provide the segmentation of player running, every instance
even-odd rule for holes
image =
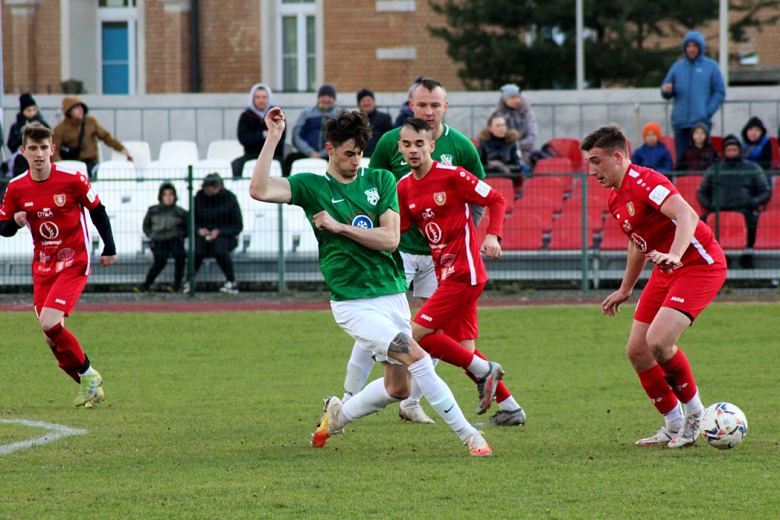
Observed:
[[[442,122],[448,106],[446,90],[438,81],[424,78],[413,92],[408,103],[416,118],[424,119],[433,129],[433,138],[436,143],[433,158],[443,164],[463,167],[479,179],[486,177],[477,151],[470,139]],[[399,247],[408,284],[412,287],[414,296],[424,299],[430,298],[438,286],[430,251],[424,237],[413,224],[408,232],[402,234]],[[410,168],[398,147],[400,132],[399,127],[383,135],[371,157],[370,167],[392,171],[397,181],[410,172]],[[347,369],[344,387],[344,400],[362,388],[370,375],[374,362],[370,349],[356,341]],[[421,393],[414,385],[412,395],[401,403],[398,413],[402,419],[419,423],[433,423],[419,404]],[[472,217],[476,227],[484,212],[484,207],[473,205]]]
[[[482,414],[489,408],[495,396],[501,410],[480,426],[512,426],[525,424],[525,413],[500,380],[504,369],[497,363],[490,362],[475,348],[474,341],[478,336],[477,301],[488,279],[480,253],[497,260],[501,255],[500,239],[506,204],[502,195],[461,167],[442,164],[430,157],[437,144],[432,139],[432,129],[425,120],[410,117],[400,131],[399,149],[412,171],[397,184],[402,234],[414,224],[422,231],[430,250],[439,286],[413,319],[412,329],[414,339],[433,357],[463,368],[478,385],[480,396],[477,413]],[[490,222],[485,240],[481,247],[478,243],[474,224],[469,216],[473,205],[489,208]]]
[[[396,251],[400,236],[400,220],[395,180],[388,171],[359,167],[362,153],[371,133],[367,119],[358,112],[343,112],[325,124],[326,149],[329,154],[329,165],[325,176],[308,173],[297,174],[288,178],[270,178],[273,153],[285,127],[285,117],[280,108],[273,108],[266,116],[268,136],[254,170],[249,194],[257,200],[276,203],[291,203],[302,207],[311,221],[319,246],[320,268],[331,291],[331,307],[336,322],[352,338],[370,347],[377,359],[383,363],[384,377],[374,381],[345,403],[335,396],[326,399],[323,416],[311,443],[316,447],[323,447],[329,437],[357,419],[381,410],[391,403],[407,397],[410,391],[410,375],[416,381],[431,405],[469,448],[471,456],[491,455],[492,451],[480,433],[467,422],[447,385],[437,375],[430,357],[411,337],[410,313],[405,294],[407,287]]]
[[[38,123],[24,126],[21,152],[31,165],[28,172],[10,181],[0,209],[0,236],[11,237],[23,226],[31,231],[35,247],[32,268],[34,288],[34,306],[47,343],[62,369],[80,385],[73,407],[90,408],[104,399],[101,375],[93,368],[75,336],[64,327],[64,319],[69,316],[86,284],[91,270],[88,233],[84,212],[86,208],[105,245],[100,261],[103,268],[116,262],[115,247],[108,215],[85,174],[59,168],[50,162],[54,149],[51,130]]]
[[[676,343],[685,330],[714,298],[724,283],[727,271],[725,257],[710,228],[701,222],[694,211],[665,176],[651,169],[632,165],[629,159],[626,138],[617,125],[606,125],[592,132],[581,143],[592,175],[605,187],[612,188],[609,199],[609,210],[629,239],[626,271],[620,288],[602,302],[602,313],[612,316],[619,312],[619,306],[628,299],[648,260],[656,265],[637,305],[627,347],[627,355],[648,396],[665,419],[665,425],[653,436],[635,441],[638,446],[665,444],[672,449],[693,445],[699,434],[699,424],[704,411],[689,362]],[[684,406],[684,416],[679,406],[680,400]]]

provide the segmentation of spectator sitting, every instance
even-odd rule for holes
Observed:
[[[219,290],[223,292],[237,295],[238,291],[236,284],[232,260],[230,254],[238,245],[238,236],[243,229],[242,213],[236,197],[233,193],[224,188],[222,179],[218,173],[211,173],[205,177],[202,187],[194,197],[194,218],[196,230],[195,243],[195,255],[194,272],[197,273],[204,259],[209,255],[214,258],[226,277],[227,281]],[[184,283],[184,292],[190,292],[189,283]]]
[[[698,123],[692,128],[691,137],[691,143],[679,160],[676,165],[676,171],[684,171],[703,172],[707,170],[709,166],[719,161],[720,157],[717,151],[709,140],[709,131],[706,124]]]
[[[186,257],[184,246],[184,240],[187,235],[188,225],[188,212],[176,204],[178,199],[175,187],[169,182],[165,182],[160,185],[158,196],[159,205],[150,206],[143,221],[143,232],[151,241],[151,250],[153,254],[154,261],[144,281],[135,288],[136,293],[148,291],[156,278],[165,267],[169,256],[174,257],[174,284],[166,286],[169,292],[176,292],[181,291]]]
[[[635,150],[631,158],[631,162],[639,166],[651,168],[660,173],[666,174],[672,170],[673,166],[673,160],[669,151],[663,143],[659,141],[661,135],[661,130],[659,125],[651,122],[644,126],[642,133],[644,144]]]
[[[724,162],[720,168],[722,173],[718,176],[719,182],[719,211],[736,211],[744,214],[747,230],[747,247],[752,248],[755,242],[757,225],[759,216],[758,208],[766,203],[771,197],[772,189],[767,177],[758,165],[741,157],[741,142],[735,135],[731,134],[724,138],[723,143]],[[697,199],[707,212],[701,217],[704,221],[709,214],[715,210],[714,192],[715,188],[715,175],[706,175],[697,192]],[[748,268],[753,266],[752,254],[745,254],[740,259],[740,266]],[[708,169],[711,173],[717,167],[713,165]]]
[[[98,139],[102,141],[108,146],[123,154],[132,162],[132,157],[120,141],[114,139],[110,133],[104,129],[94,117],[87,115],[88,107],[78,96],[64,97],[62,104],[62,110],[65,117],[53,130],[53,140],[54,154],[51,162],[58,162],[64,160],[76,160],[84,162],[87,166],[88,173],[91,178],[96,178],[99,153],[98,148]]]
[[[537,134],[537,125],[533,111],[531,110],[529,102],[521,95],[519,86],[513,84],[508,84],[501,87],[501,97],[498,102],[495,112],[504,117],[508,128],[516,130],[519,134],[519,149],[524,159],[528,162],[530,154],[534,151],[534,144]]]
[[[766,171],[772,170],[772,145],[765,126],[760,118],[756,117],[752,117],[747,123],[742,131],[743,145],[745,149],[743,153],[743,157],[748,160],[756,163]]]
[[[323,84],[320,88],[317,95],[317,105],[303,110],[298,118],[294,127],[292,140],[297,152],[289,153],[284,164],[284,175],[289,176],[293,161],[303,158],[317,158],[328,159],[328,153],[325,147],[325,140],[324,125],[326,121],[337,116],[339,110],[335,105],[337,93],[335,87],[329,84]]]
[[[377,110],[373,92],[367,89],[362,89],[357,94],[357,101],[360,112],[368,118],[372,130],[371,137],[367,143],[363,153],[364,157],[369,158],[373,152],[379,139],[383,135],[388,131],[393,129],[392,119],[389,114]]]
[[[20,150],[22,143],[22,129],[28,124],[32,122],[38,122],[47,128],[51,128],[49,124],[43,119],[31,94],[26,93],[21,95],[19,99],[20,105],[20,110],[16,117],[16,121],[10,129],[7,144],[13,155],[9,162],[9,170],[10,176],[15,177],[25,172],[29,169],[29,165],[26,159],[22,154]]]
[[[414,116],[414,113],[411,107],[410,102],[413,94],[417,87],[426,76],[419,76],[409,88],[407,92],[407,100],[402,105],[398,115],[394,123],[393,128],[398,128],[404,125],[407,119]]]
[[[522,167],[518,144],[519,133],[513,129],[508,130],[505,118],[495,112],[488,119],[488,126],[480,131],[477,150],[486,173],[509,175],[521,175]]]
[[[257,159],[265,142],[267,131],[267,127],[264,120],[266,114],[273,106],[273,92],[266,84],[255,84],[250,91],[249,106],[241,115],[239,119],[237,133],[239,142],[244,146],[244,155],[232,161],[233,178],[241,178],[244,164],[248,161]],[[283,131],[281,140],[275,150],[274,156],[275,160],[283,161],[284,153],[285,131]]]

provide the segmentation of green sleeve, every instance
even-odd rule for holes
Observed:
[[[316,177],[316,175],[311,173],[300,173],[286,178],[289,182],[291,191],[291,199],[289,204],[299,206],[305,208],[310,201],[311,197],[308,188],[309,183],[315,179],[308,179],[311,177]]]
[[[485,179],[485,174],[484,169],[477,150],[473,143],[467,138],[464,135],[462,138],[463,142],[459,149],[462,156],[459,163],[456,163],[471,173],[479,179]]]
[[[380,200],[377,209],[378,216],[384,214],[386,210],[390,209],[399,214],[399,207],[397,189],[395,178],[391,172],[384,170],[380,170],[377,172],[381,175],[380,180]]]
[[[390,171],[392,166],[391,162],[392,152],[392,140],[387,138],[390,133],[386,133],[380,138],[370,159],[369,168],[382,169]]]

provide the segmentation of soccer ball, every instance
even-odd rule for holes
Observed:
[[[729,403],[721,402],[713,404],[706,409],[700,424],[700,432],[704,439],[712,446],[718,449],[730,449],[739,445],[746,435],[748,430],[748,424],[744,413],[736,406]]]

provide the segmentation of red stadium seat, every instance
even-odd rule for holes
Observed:
[[[766,212],[771,211],[780,210],[780,194],[776,194],[774,189],[772,195],[770,199],[766,205]]]
[[[780,249],[780,210],[768,211],[760,215],[756,233],[756,241],[754,245],[755,249],[765,250],[770,249]]]
[[[663,136],[659,138],[660,143],[661,141],[669,151],[673,159],[673,163],[676,167],[676,150],[675,141],[673,136]]]
[[[503,250],[538,250],[542,248],[543,241],[541,221],[537,216],[520,212],[518,212],[505,219],[503,227],[503,234],[501,245]]]
[[[564,182],[570,179],[563,177],[536,177],[526,182],[523,191],[523,197],[516,202],[524,201],[530,202],[538,198],[550,199],[554,213],[558,213],[563,210],[564,188]]]
[[[554,222],[551,234],[551,239],[547,249],[551,250],[580,250],[582,247],[582,232],[581,228],[582,220],[578,213],[568,213],[564,212],[561,216],[557,217]],[[587,246],[589,249],[593,247],[593,235],[589,230],[587,233]]]
[[[510,179],[498,177],[487,177],[483,180],[494,189],[503,195],[506,201],[506,213],[510,213],[513,211],[514,197],[514,188],[512,180]]]
[[[566,158],[547,158],[545,159],[541,159],[534,164],[533,174],[562,174],[574,172],[572,162]]]
[[[723,249],[729,249],[736,250],[745,248],[747,244],[747,230],[744,217],[741,213],[735,212],[725,211],[720,213],[718,241]],[[715,231],[715,213],[710,213],[705,223]]]
[[[771,144],[772,150],[772,170],[780,170],[780,147],[778,144],[778,137],[770,137]]]
[[[547,145],[550,149],[550,153],[559,158],[568,158],[572,165],[580,165],[584,160],[582,152],[579,147],[581,142],[577,139],[571,138],[558,138],[548,141]]]
[[[595,177],[589,176],[587,178],[587,189],[588,197],[595,197],[603,201],[605,207],[607,206],[608,200],[612,189],[605,188],[601,184]]]
[[[607,209],[598,198],[594,198],[588,197],[587,209],[588,221],[588,225],[591,232],[600,232],[603,227],[604,214]],[[580,194],[576,194],[565,201],[563,215],[569,215],[573,214],[580,218],[582,207],[582,198]]]
[[[553,215],[555,208],[555,203],[546,197],[537,196],[533,198],[528,198],[518,199],[515,204],[513,215],[522,214],[535,216],[540,220],[542,232],[547,233],[551,232],[553,221]],[[560,210],[562,210],[563,204],[561,197],[560,206]]]
[[[704,178],[704,175],[694,175],[692,176],[683,176],[676,178],[675,187],[681,195],[696,212],[700,216],[706,212],[700,205],[696,196],[696,193]]]
[[[622,232],[621,225],[615,218],[608,217],[603,230],[600,250],[609,251],[625,251],[628,244],[628,237]]]

